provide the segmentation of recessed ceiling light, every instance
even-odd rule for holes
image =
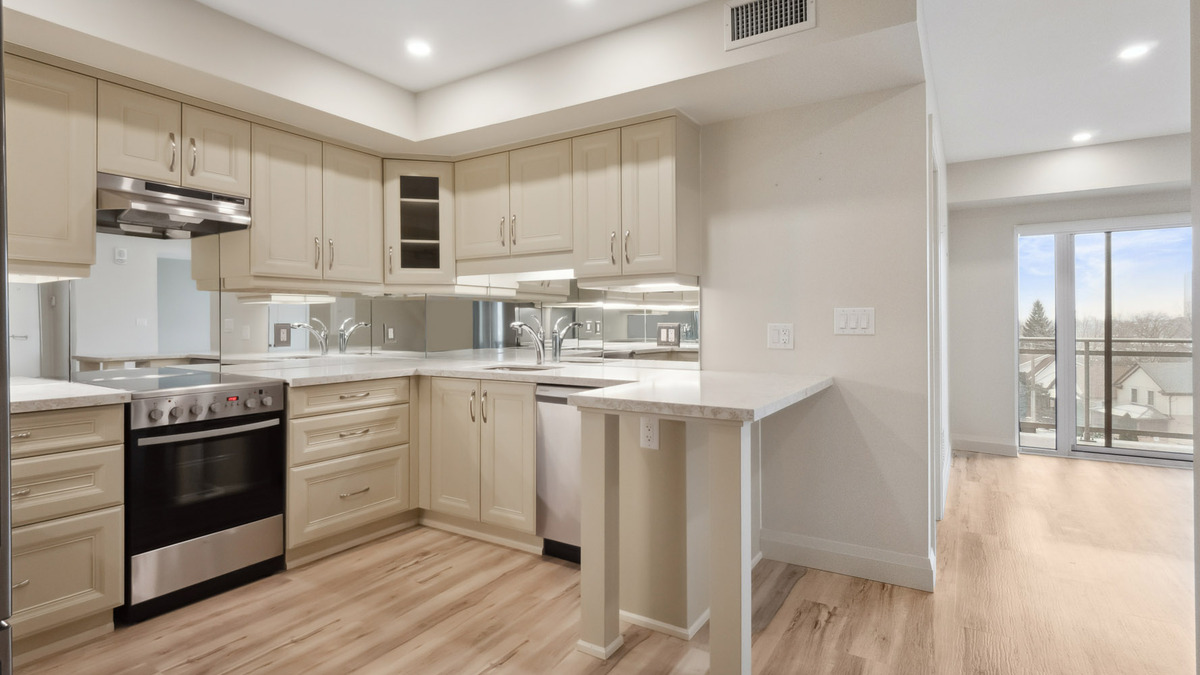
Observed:
[[[432,49],[429,43],[420,39],[410,39],[406,41],[406,50],[412,55],[418,57],[427,57],[432,53]]]
[[[1120,59],[1129,61],[1138,59],[1148,54],[1155,45],[1155,43],[1140,43],[1131,45],[1123,49],[1119,54]]]
[[[1094,134],[1090,132],[1080,132],[1075,134],[1072,138],[1073,141],[1077,143],[1083,143],[1089,141],[1093,138]]]

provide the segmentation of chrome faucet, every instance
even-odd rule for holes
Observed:
[[[568,332],[575,328],[582,327],[583,323],[576,321],[568,324],[563,330],[559,330],[559,324],[569,317],[562,317],[555,325],[552,335],[552,362],[558,362],[561,360],[562,346]]]
[[[328,329],[318,318],[310,318],[311,322],[317,324],[319,330],[307,323],[290,323],[291,329],[303,329],[309,332],[317,340],[320,350],[320,354],[323,356],[327,354],[328,348],[327,340],[328,336]]]
[[[368,322],[360,322],[351,326],[347,330],[347,326],[355,320],[351,317],[344,320],[339,329],[339,353],[345,353],[350,339],[354,332],[360,328],[368,327],[372,324]]]
[[[535,331],[532,327],[525,323],[520,321],[514,321],[509,325],[519,336],[522,330],[527,331],[534,340],[534,344],[536,356],[536,363],[540,365],[544,363],[544,334],[540,331]]]

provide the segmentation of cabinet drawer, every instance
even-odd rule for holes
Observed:
[[[409,378],[394,378],[377,380],[343,383],[305,387],[294,387],[289,390],[289,416],[293,418],[409,402]]]
[[[290,469],[288,481],[287,546],[291,548],[351,529],[389,515],[408,510],[409,444]]]
[[[123,600],[123,509],[118,507],[12,529],[12,546],[13,616],[10,622],[17,638],[118,606]]]
[[[122,444],[123,440],[124,413],[122,405],[25,413],[13,415],[11,424],[12,458],[28,457],[64,451]]]
[[[12,464],[12,523],[15,527],[98,509],[120,505],[123,500],[123,446],[112,446],[104,448],[82,450],[14,460]]]
[[[403,444],[409,442],[409,404],[403,404],[299,419],[289,422],[288,446],[289,466],[295,466]]]

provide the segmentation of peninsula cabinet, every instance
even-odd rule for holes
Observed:
[[[455,167],[456,231],[456,259],[488,258],[568,251],[572,251],[574,242],[571,211],[571,141],[567,139],[458,162]]]
[[[431,510],[473,521],[497,525],[530,534],[536,531],[536,477],[535,388],[534,384],[433,377],[431,388],[430,479]]]
[[[8,54],[5,59],[5,93],[7,133],[8,233],[10,272],[70,277],[86,277],[95,261],[96,125],[96,79],[88,77]]]
[[[98,88],[99,114],[98,125],[97,169],[102,172],[237,196],[249,196],[251,185],[251,124],[246,121],[191,106],[169,99],[107,82],[101,81]]]
[[[389,284],[452,284],[455,278],[454,221],[454,167],[450,162],[384,160],[384,283]]]
[[[699,137],[697,128],[685,119],[672,117],[638,124],[573,139],[574,170],[573,174],[575,246],[575,273],[580,278],[665,274],[698,275],[704,249],[699,206]]]

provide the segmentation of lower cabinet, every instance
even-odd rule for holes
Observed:
[[[294,468],[289,472],[288,497],[287,539],[290,546],[305,544],[373,521],[385,516],[401,512],[408,509],[409,445],[356,454],[341,458]]]
[[[431,385],[430,482],[431,510],[475,521],[501,526],[531,534],[536,532],[536,437],[535,384],[433,377]]]

